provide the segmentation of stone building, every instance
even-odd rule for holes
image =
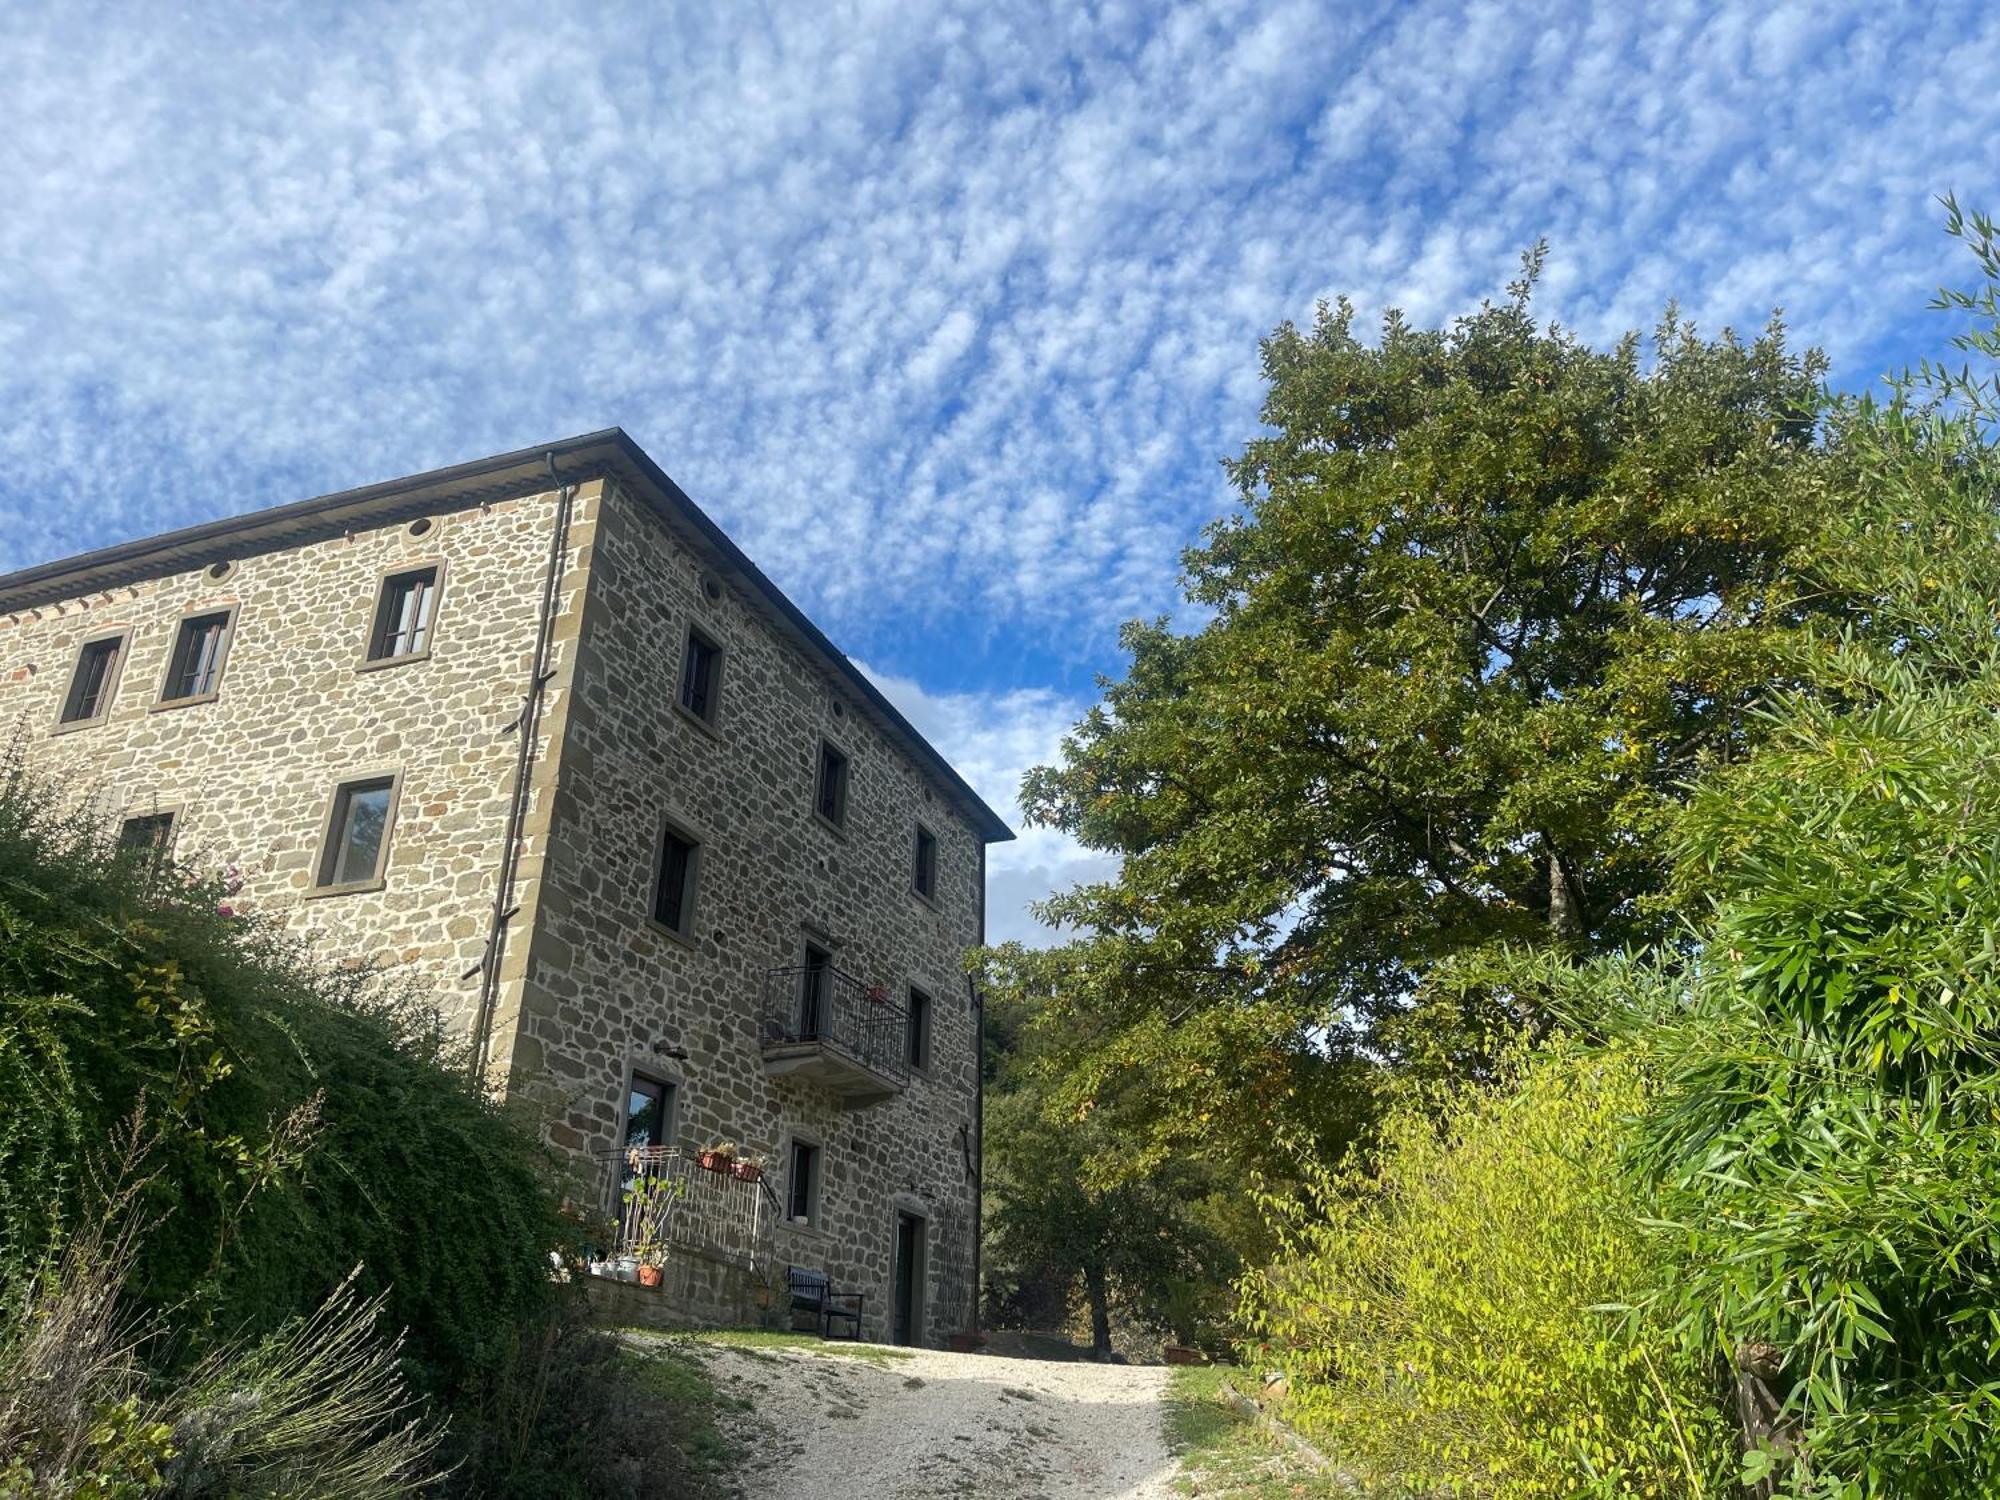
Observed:
[[[32,766],[58,771],[101,804],[123,838],[189,865],[238,867],[245,907],[276,915],[337,953],[418,981],[465,1032],[492,1085],[529,1094],[607,1213],[618,1214],[643,1182],[660,1216],[622,1229],[669,1242],[667,1300],[684,1316],[722,1321],[785,1310],[787,1266],[823,1271],[832,1287],[861,1293],[865,1335],[929,1343],[974,1321],[980,1157],[978,1007],[962,958],[984,935],[985,846],[1012,834],[924,738],[622,431],[615,430],[195,527],[0,576],[0,713]],[[709,1171],[694,1153],[728,1140],[743,1166]]]

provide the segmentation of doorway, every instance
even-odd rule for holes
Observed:
[[[898,1211],[897,1216],[893,1279],[893,1343],[916,1346],[921,1343],[923,1331],[923,1293],[925,1266],[925,1221],[920,1215]]]

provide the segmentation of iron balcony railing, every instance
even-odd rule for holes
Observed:
[[[772,969],[767,975],[761,1034],[767,1056],[772,1050],[810,1044],[844,1057],[900,1086],[907,1084],[909,1073],[906,1011],[880,986],[872,986],[830,965],[804,965]]]
[[[714,1170],[700,1166],[698,1154],[675,1147],[636,1147],[607,1154],[607,1204],[617,1227],[614,1254],[664,1257],[676,1249],[692,1249],[742,1262],[753,1268],[768,1259],[771,1227],[779,1216],[776,1195],[761,1175],[753,1179],[744,1169]]]

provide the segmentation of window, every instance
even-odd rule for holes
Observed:
[[[62,725],[86,724],[99,720],[109,711],[127,638],[122,634],[86,642],[80,650],[59,720]]]
[[[629,1085],[624,1142],[626,1149],[666,1146],[672,1138],[675,1084],[634,1072]]]
[[[397,779],[387,776],[345,783],[336,790],[315,885],[322,890],[339,890],[372,885],[380,880],[385,866]]]
[[[117,849],[122,854],[138,856],[148,863],[157,864],[165,859],[171,841],[174,819],[172,812],[130,816],[123,821],[117,839]]]
[[[787,1180],[787,1213],[792,1222],[816,1226],[819,1216],[819,1180],[820,1148],[810,1143],[795,1139],[790,1143]]]
[[[815,809],[819,817],[836,827],[844,826],[846,806],[849,762],[847,755],[823,739],[820,744],[815,796]]]
[[[718,705],[722,652],[715,642],[696,628],[690,626],[685,649],[679,699],[681,706],[699,720],[713,725]]]
[[[932,1005],[930,996],[912,985],[908,995],[906,1042],[906,1060],[911,1068],[924,1069],[929,1066],[931,1017]]]
[[[913,874],[913,888],[918,895],[928,900],[935,899],[937,847],[935,835],[919,824],[916,835]]]
[[[656,880],[652,909],[653,920],[684,940],[692,939],[700,844],[673,825],[664,825],[662,831],[656,865]]]
[[[428,652],[438,589],[438,567],[433,565],[387,576],[382,583],[366,658],[373,663],[420,656]]]
[[[188,617],[181,622],[161,697],[163,704],[205,699],[217,693],[227,650],[229,631],[233,610]]]

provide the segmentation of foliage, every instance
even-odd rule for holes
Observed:
[[[1339,1475],[1319,1471],[1306,1457],[1285,1444],[1242,1408],[1231,1382],[1240,1372],[1221,1367],[1183,1367],[1172,1370],[1165,1403],[1165,1423],[1169,1447],[1181,1464],[1176,1490],[1220,1500],[1329,1500],[1354,1493]]]
[[[1639,1223],[1646,1204],[1618,1170],[1621,1143],[1647,1098],[1641,1069],[1629,1055],[1558,1048],[1535,1055],[1501,1086],[1467,1085],[1434,1099],[1430,1111],[1404,1103],[1384,1121],[1375,1171],[1307,1167],[1308,1194],[1268,1199],[1285,1247],[1275,1264],[1245,1281],[1246,1317],[1290,1382],[1287,1416],[1371,1481],[1412,1493],[1531,1497],[1721,1494],[1734,1457],[1703,1358],[1677,1350],[1655,1317],[1614,1312],[1657,1285],[1666,1267]]]
[[[438,1432],[405,1389],[394,1342],[377,1336],[381,1298],[363,1299],[344,1286],[309,1316],[286,1324],[251,1346],[214,1349],[182,1378],[164,1383],[150,1378],[141,1351],[164,1332],[156,1320],[135,1324],[119,1310],[120,1293],[144,1238],[119,1205],[111,1206],[121,1228],[96,1218],[69,1240],[62,1253],[23,1285],[21,1301],[0,1315],[0,1493],[9,1500],[111,1500],[115,1497],[268,1497],[272,1500],[377,1500],[419,1493],[438,1476]]]
[[[2000,1487],[2000,1379],[1995,1376],[2000,1290],[2000,969],[2000,642],[2000,522],[1993,507],[2000,471],[1968,431],[1884,416],[1876,506],[1856,527],[1848,556],[1868,559],[1879,589],[1873,636],[1849,635],[1828,647],[1826,669],[1838,696],[1788,701],[1769,747],[1698,794],[1683,834],[1685,886],[1713,903],[1702,960],[1687,973],[1642,972],[1598,987],[1626,995],[1625,1027],[1646,1030],[1665,1068],[1661,1107],[1648,1126],[1646,1158],[1690,1269],[1661,1293],[1692,1343],[1729,1353],[1761,1344],[1781,1353],[1788,1423],[1803,1429],[1807,1466],[1791,1482],[1820,1495],[1964,1495]]]
[[[389,1321],[409,1330],[405,1355],[428,1387],[448,1392],[502,1349],[514,1324],[548,1297],[548,1251],[565,1240],[548,1167],[529,1137],[470,1085],[435,1016],[385,995],[371,974],[321,962],[272,925],[234,914],[224,885],[112,849],[82,790],[29,777],[16,757],[0,768],[0,1101],[0,1290],[17,1289],[80,1217],[85,1200],[82,1166],[142,1098],[156,1134],[140,1215],[154,1226],[127,1293],[141,1310],[172,1309],[189,1347],[267,1332],[322,1305],[359,1264],[361,1296],[385,1295]]]
[[[1756,734],[1748,709],[1769,689],[1808,610],[1795,578],[1798,547],[1843,492],[1842,465],[1817,445],[1819,355],[1790,353],[1776,323],[1754,342],[1702,339],[1669,312],[1645,361],[1635,337],[1604,353],[1535,323],[1529,303],[1539,255],[1507,299],[1435,332],[1390,315],[1373,347],[1356,338],[1345,302],[1265,341],[1268,427],[1230,467],[1245,505],[1186,556],[1186,595],[1205,623],[1188,633],[1160,621],[1127,626],[1131,667],[1023,790],[1030,817],[1123,858],[1118,877],[1055,897],[1042,914],[1079,935],[1048,954],[1005,953],[1002,967],[1076,1044],[1054,1093],[1057,1114],[1117,1110],[1121,1149],[1092,1167],[1142,1176],[1181,1150],[1279,1169],[1273,1140],[1306,1132],[1330,1155],[1364,1123],[1375,1060],[1427,1057],[1445,1072],[1476,1066],[1520,1019],[1488,992],[1462,990],[1410,1017],[1412,995],[1438,959],[1512,942],[1584,953],[1655,941],[1673,927],[1661,900],[1665,839],[1689,778],[1743,753]]]
[[[1200,1161],[1179,1162],[1104,1186],[1088,1181],[1083,1164],[1092,1153],[1116,1148],[1090,1120],[1057,1122],[1048,1111],[1045,1078],[1036,1049],[1062,1045],[1052,1033],[1027,1028],[1021,1003],[1002,996],[986,1009],[988,1079],[984,1189],[987,1200],[983,1268],[990,1317],[1056,1322],[1079,1294],[1090,1315],[1093,1349],[1102,1356],[1111,1353],[1111,1316],[1115,1306],[1184,1338],[1209,1338],[1225,1311],[1222,1291],[1238,1264],[1204,1214],[1205,1201],[1219,1192]]]
[[[457,1445],[462,1467],[454,1477],[455,1492],[488,1500],[692,1500],[723,1493],[721,1475],[734,1459],[734,1446],[716,1424],[726,1406],[697,1360],[678,1344],[653,1337],[624,1340],[590,1326],[580,1302],[566,1300],[520,1328],[505,1357],[464,1404],[469,1437]]]

